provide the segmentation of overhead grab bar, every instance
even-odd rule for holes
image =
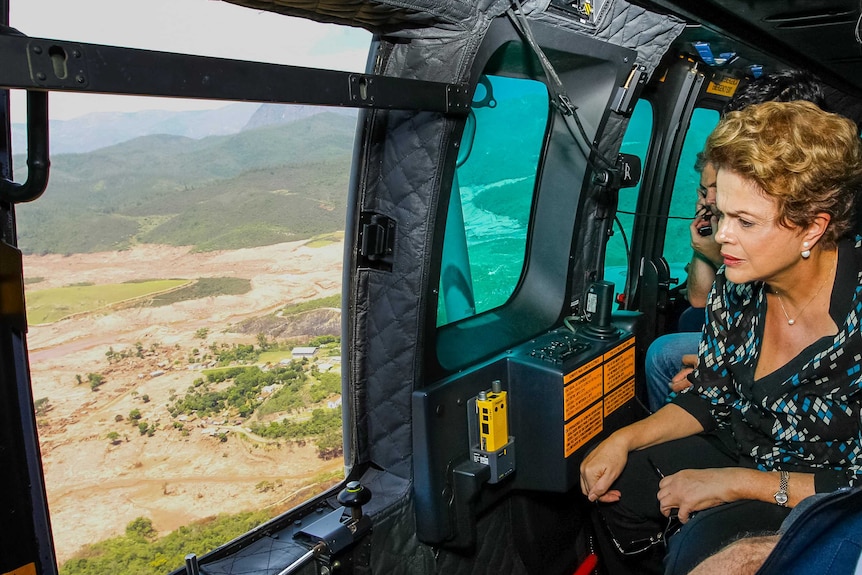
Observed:
[[[6,178],[0,178],[0,200],[16,203],[23,203],[35,200],[41,196],[47,187],[50,169],[49,146],[48,91],[27,91],[27,163],[28,169],[27,180],[22,184],[14,182]]]

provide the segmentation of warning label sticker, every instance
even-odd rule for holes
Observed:
[[[3,574],[1,575],[36,575],[35,563],[28,564]]]
[[[633,338],[627,340],[608,352],[604,353],[602,357],[602,361],[607,361],[617,355],[626,350],[630,348],[634,349],[635,339]]]
[[[564,426],[564,434],[565,457],[568,457],[581,447],[588,441],[603,431],[602,403],[600,401]]]
[[[630,381],[616,389],[605,397],[604,402],[604,416],[607,417],[630,400],[634,398],[635,394],[635,382],[633,378]]]
[[[730,97],[734,94],[741,80],[734,78],[725,78],[718,82],[710,81],[705,92],[712,94]]]
[[[605,393],[608,393],[626,381],[634,377],[635,365],[635,350],[634,346],[630,346],[625,351],[607,360],[604,367]],[[605,354],[606,359],[609,354]]]
[[[567,385],[585,373],[600,365],[603,361],[603,356],[599,356],[580,366],[571,372],[564,376],[563,381],[564,385]]]
[[[575,380],[564,388],[564,421],[567,421],[579,412],[602,397],[603,393],[603,370],[599,367],[589,372]]]

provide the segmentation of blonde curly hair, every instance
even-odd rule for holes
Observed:
[[[827,113],[808,101],[766,102],[728,113],[719,123],[707,140],[703,156],[719,170],[725,169],[753,182],[768,196],[777,201],[780,225],[807,227],[820,212],[831,215],[830,224],[821,239],[825,247],[832,247],[852,229],[854,222],[854,207],[856,195],[862,187],[862,144],[852,121],[839,115]]]

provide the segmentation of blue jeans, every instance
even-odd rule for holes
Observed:
[[[683,355],[697,353],[701,336],[701,332],[684,332],[663,335],[655,340],[647,350],[645,364],[648,400],[649,409],[654,412],[664,405],[672,396],[670,385],[671,380],[680,370],[682,366],[681,359]]]

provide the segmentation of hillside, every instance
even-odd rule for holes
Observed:
[[[117,144],[132,138],[158,133],[198,138],[239,132],[257,112],[260,105],[248,103],[236,103],[212,110],[178,112],[162,110],[147,110],[131,112],[98,112],[67,120],[50,120],[51,150],[53,154],[74,153],[83,153]],[[12,137],[13,151],[26,151],[26,123],[12,123]]]
[[[85,253],[126,248],[141,242],[194,246],[198,250],[231,249],[298,240],[342,229],[356,117],[340,113],[323,112],[277,125],[267,125],[234,134],[197,139],[171,135],[149,135],[87,153],[53,155],[49,186],[39,201],[17,207],[19,244],[25,253]],[[24,181],[25,173],[15,178]]]
[[[349,109],[283,104],[260,104],[243,102],[230,104],[210,110],[187,111],[145,110],[130,112],[98,112],[67,120],[50,120],[50,146],[52,154],[84,153],[121,143],[137,137],[155,134],[166,134],[197,139],[217,135],[227,135],[275,124],[284,124],[327,111],[356,118],[356,110]],[[25,151],[27,146],[26,123],[12,123],[12,143],[14,151]]]

